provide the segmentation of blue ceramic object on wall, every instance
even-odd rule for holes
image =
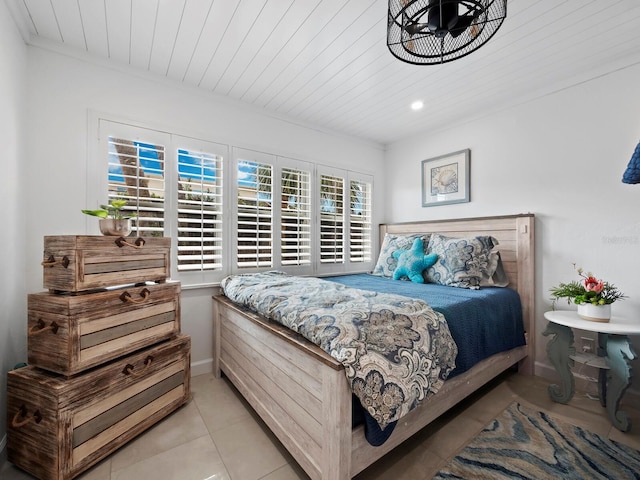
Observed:
[[[640,183],[640,143],[638,143],[632,156],[630,160],[626,170],[623,175],[622,181],[623,183],[634,184]]]

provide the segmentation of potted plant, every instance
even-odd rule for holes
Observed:
[[[608,282],[599,279],[589,272],[585,275],[582,268],[576,268],[578,275],[583,279],[580,281],[574,281],[567,283],[560,283],[559,286],[550,288],[554,307],[556,302],[560,298],[567,298],[567,302],[576,304],[578,308],[578,315],[587,320],[602,322],[608,322],[611,316],[611,304],[626,297],[616,286]]]
[[[82,213],[100,218],[99,225],[100,230],[103,235],[124,236],[129,235],[132,229],[131,218],[136,217],[136,213],[123,212],[122,209],[127,205],[127,201],[122,199],[111,199],[108,205],[101,205],[101,209],[93,210],[82,209]]]

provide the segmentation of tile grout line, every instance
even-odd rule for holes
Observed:
[[[207,435],[208,435],[219,457],[230,480],[232,479],[229,469],[226,464],[223,456],[218,447],[208,426],[201,411],[197,401],[192,391],[192,400],[199,415],[207,431]]]

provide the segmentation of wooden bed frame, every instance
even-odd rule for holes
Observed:
[[[481,362],[466,372],[446,381],[440,392],[400,419],[392,435],[382,446],[373,447],[365,439],[362,425],[352,430],[351,411],[352,396],[342,365],[319,348],[297,334],[234,304],[222,295],[214,296],[214,374],[219,377],[222,371],[231,381],[312,479],[343,480],[353,477],[428,424],[461,400],[516,363],[523,374],[533,374],[535,328],[534,301],[534,217],[531,213],[522,215],[380,225],[381,240],[385,234],[436,233],[457,237],[481,235],[492,235],[501,243],[498,247],[511,287],[519,292],[522,302],[527,345],[495,355]]]

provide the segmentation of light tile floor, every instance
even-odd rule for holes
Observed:
[[[137,480],[142,479],[165,480],[291,480],[308,478],[296,463],[226,379],[216,379],[211,374],[192,378],[192,401],[79,477],[83,480]],[[542,409],[592,431],[640,450],[640,405],[633,405],[625,396],[622,407],[631,416],[634,427],[626,434],[612,427],[602,406],[582,393],[578,393],[568,406],[551,402],[547,393],[548,381],[537,377],[525,377],[512,373],[506,373],[463,402],[356,477],[357,480],[416,480],[429,479],[491,420],[510,404],[516,400]],[[5,480],[25,480],[34,478],[0,458],[0,479]]]

